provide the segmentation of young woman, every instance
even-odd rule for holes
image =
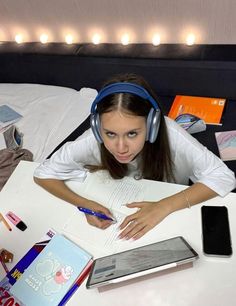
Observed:
[[[150,230],[171,213],[199,203],[219,195],[223,197],[236,187],[235,176],[219,158],[209,151],[171,119],[163,116],[155,94],[147,83],[142,77],[131,74],[126,74],[115,77],[105,84],[93,103],[91,110],[91,129],[76,141],[67,143],[50,158],[40,165],[36,170],[34,176],[34,181],[56,196],[74,205],[102,213],[112,218],[111,212],[100,204],[85,198],[71,191],[63,182],[69,179],[76,180],[84,180],[87,172],[104,169],[108,171],[113,179],[119,179],[125,176],[132,176],[138,179],[142,178],[188,185],[189,179],[193,182],[191,186],[176,194],[156,202],[145,202],[126,204],[130,208],[139,208],[136,212],[126,217],[120,226],[119,238],[130,239],[138,239]],[[104,229],[111,225],[111,221],[102,219],[86,214],[87,221],[92,225]]]

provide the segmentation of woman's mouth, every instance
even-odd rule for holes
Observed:
[[[132,156],[133,155],[115,155],[115,157],[118,161],[122,162],[126,162],[131,160]]]

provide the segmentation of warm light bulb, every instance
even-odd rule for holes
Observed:
[[[92,38],[92,42],[95,44],[99,44],[101,40],[101,36],[98,34],[94,34]]]
[[[44,44],[48,42],[48,35],[44,34],[43,33],[40,37],[40,42]]]
[[[72,44],[73,42],[73,36],[69,34],[67,36],[66,34],[65,40],[67,44]]]
[[[23,42],[23,36],[21,34],[17,34],[15,37],[15,41],[19,44]]]
[[[186,43],[188,46],[192,46],[195,42],[195,35],[193,34],[189,34],[186,39]]]
[[[156,34],[155,34],[152,39],[152,43],[155,47],[156,46],[160,45],[160,41],[161,41],[160,35]]]
[[[130,41],[130,38],[128,34],[124,34],[121,38],[121,43],[124,45],[128,45]]]

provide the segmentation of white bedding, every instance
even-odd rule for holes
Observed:
[[[79,91],[70,88],[35,84],[0,84],[0,105],[7,104],[22,115],[24,117],[15,124],[23,135],[23,147],[31,151],[34,156],[34,161],[39,162],[43,161],[67,136],[87,118],[90,112],[90,106],[97,93],[96,89],[87,88],[83,88]],[[4,147],[3,137],[1,133],[0,149]]]

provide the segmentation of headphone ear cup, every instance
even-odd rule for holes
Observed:
[[[154,143],[157,137],[159,129],[160,123],[160,113],[159,109],[155,110],[154,108],[151,108],[147,118],[147,129],[146,140],[150,142],[150,143]]]
[[[103,143],[103,142],[100,131],[101,129],[100,119],[98,114],[96,113],[94,113],[90,115],[90,125],[93,133],[96,139],[99,143]]]

